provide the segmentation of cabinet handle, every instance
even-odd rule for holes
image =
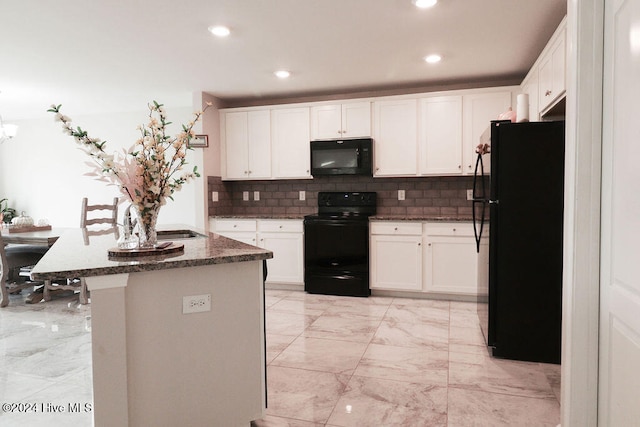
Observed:
[[[546,90],[545,94],[545,98],[547,96],[550,96],[552,92],[551,90]]]

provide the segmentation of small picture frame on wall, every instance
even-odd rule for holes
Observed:
[[[194,139],[193,137],[189,142],[189,147],[196,148],[201,148],[208,147],[208,136],[206,135],[196,135]]]

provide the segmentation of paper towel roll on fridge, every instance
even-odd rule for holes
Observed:
[[[517,122],[529,122],[529,98],[528,94],[518,94],[517,97],[517,106],[516,113],[517,111],[516,118]]]

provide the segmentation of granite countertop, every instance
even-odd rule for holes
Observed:
[[[272,252],[212,233],[208,233],[186,226],[158,227],[167,230],[193,230],[199,235],[193,238],[171,239],[175,244],[184,244],[184,252],[173,254],[126,259],[117,261],[108,259],[108,251],[117,246],[115,234],[89,236],[89,244],[85,245],[82,229],[78,228],[65,231],[34,268],[31,275],[34,280],[97,276],[208,265],[269,259],[273,257]]]
[[[422,221],[445,222],[471,222],[473,221],[472,217],[460,216],[453,216],[431,215],[375,215],[370,217],[370,221]]]
[[[270,219],[279,220],[292,219],[296,220],[299,219],[304,219],[305,214],[257,214],[259,215],[251,214],[245,215],[216,215],[210,216],[210,218],[217,219]]]
[[[423,221],[446,222],[472,222],[473,220],[471,216],[454,216],[432,215],[400,215],[396,214],[392,215],[384,215],[375,215],[368,218],[372,221]],[[218,215],[212,216],[209,218],[220,219],[292,219],[304,219],[304,215],[284,215]]]

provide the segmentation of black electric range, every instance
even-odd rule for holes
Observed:
[[[319,192],[318,197],[318,213],[304,217],[305,254],[305,291],[311,293],[366,297],[370,295],[369,282],[369,216],[376,214],[377,196],[375,192]]]

